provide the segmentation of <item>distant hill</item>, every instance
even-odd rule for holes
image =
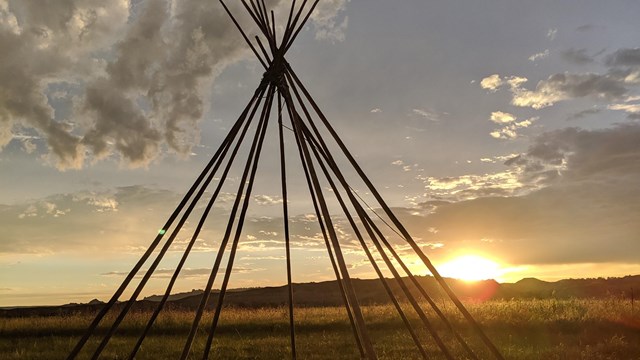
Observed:
[[[620,278],[602,278],[580,279],[566,279],[553,282],[547,282],[532,278],[523,279],[513,284],[501,284],[499,295],[502,298],[549,298],[553,297],[558,298],[568,298],[572,297],[583,298],[599,298],[613,296],[630,296],[633,288],[637,297],[640,297],[640,275],[628,276]]]
[[[193,289],[193,290],[189,292],[179,293],[169,295],[168,300],[168,301],[172,301],[179,300],[185,298],[203,294],[204,292],[203,290],[199,290]],[[142,300],[155,301],[161,301],[163,295],[154,295],[146,297]]]
[[[445,279],[453,291],[463,300],[482,301],[494,299],[561,298],[604,298],[609,297],[630,298],[632,290],[636,293],[635,297],[640,298],[640,275],[619,278],[569,279],[552,282],[543,281],[533,278],[527,278],[514,283],[499,283],[493,280],[470,282],[453,279]],[[287,303],[287,286],[235,289],[225,294],[225,304],[228,306],[256,308],[281,306]],[[337,281],[293,283],[295,305],[303,307],[341,306],[342,301]],[[60,306],[4,309],[0,309],[0,317],[15,317],[57,315],[71,313],[95,312],[105,304],[95,298],[87,304],[69,304]],[[390,303],[389,299],[380,281],[373,279],[353,279],[353,284],[360,303],[365,305]],[[174,294],[169,297],[166,308],[190,310],[197,308],[202,298],[203,290],[193,290],[190,292]],[[432,276],[416,277],[420,283],[434,300],[439,301],[446,296]],[[154,309],[156,304],[163,296],[153,295],[136,302],[133,308],[139,311]],[[396,280],[388,280],[391,289],[400,300],[406,300]],[[213,309],[219,292],[213,291],[208,306]],[[412,292],[418,298],[422,298],[409,281],[405,279]],[[122,302],[115,306],[120,307]]]

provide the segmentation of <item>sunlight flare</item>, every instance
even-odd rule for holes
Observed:
[[[470,254],[456,257],[438,266],[438,270],[442,276],[447,277],[454,278],[466,281],[476,281],[490,279],[501,281],[503,276],[508,270],[495,261],[478,255]]]

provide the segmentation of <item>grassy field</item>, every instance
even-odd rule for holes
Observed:
[[[636,308],[633,314],[630,302],[613,299],[607,300],[527,300],[493,301],[466,305],[482,326],[507,359],[640,359],[640,310]],[[288,319],[285,308],[255,309],[225,308],[223,312],[213,348],[214,359],[283,359],[289,357]],[[76,342],[93,317],[85,315],[18,318],[0,318],[0,359],[63,359]],[[297,348],[300,359],[357,359],[358,355],[343,308],[303,308],[296,311]],[[378,356],[383,359],[416,359],[420,358],[402,323],[391,306],[367,306],[363,310]],[[179,357],[193,314],[176,311],[167,311],[159,318],[152,334],[145,342],[137,359],[173,359]],[[106,359],[124,359],[150,314],[136,313],[123,323],[102,356]],[[441,359],[436,347],[414,315],[411,319],[416,326],[427,350],[434,359]],[[206,335],[206,327],[202,326],[192,352],[192,359],[200,358]],[[448,306],[445,311],[465,336],[470,335],[461,318]],[[442,334],[460,358],[464,358],[462,353],[443,329]],[[93,349],[98,342],[95,338],[87,348]],[[480,352],[480,358],[490,358],[488,354]],[[474,348],[480,348],[480,344],[473,340]],[[82,353],[82,359],[89,356],[88,351]],[[206,320],[211,320],[211,314],[207,314]],[[435,326],[443,327],[434,321]]]

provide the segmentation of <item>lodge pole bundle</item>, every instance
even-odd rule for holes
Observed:
[[[146,251],[92,322],[67,359],[75,359],[84,349],[92,359],[98,359],[135,302],[205,193],[211,186],[212,192],[161,299],[157,303],[140,336],[128,355],[128,359],[135,358],[165,305],[203,226],[220,195],[231,168],[243,143],[250,145],[226,227],[201,299],[180,356],[181,360],[196,357],[207,359],[216,355],[211,351],[256,178],[256,174],[272,113],[276,113],[278,131],[284,238],[288,287],[287,293],[291,359],[296,359],[295,315],[292,282],[285,141],[285,134],[292,134],[316,216],[360,356],[364,359],[377,359],[376,351],[367,328],[341,247],[340,237],[334,225],[325,192],[328,187],[339,205],[340,213],[348,222],[358,242],[378,277],[420,354],[425,360],[430,356],[417,332],[421,330],[410,322],[398,298],[391,289],[392,281],[397,282],[404,296],[442,355],[448,359],[463,358],[476,359],[488,357],[503,359],[501,354],[450,288],[360,167],[285,57],[287,52],[320,1],[303,1],[297,7],[296,0],[292,1],[286,25],[282,34],[277,34],[274,12],[268,10],[264,0],[240,1],[257,26],[261,36],[255,36],[255,46],[224,1],[219,1],[265,70],[263,78],[243,111],[231,128],[219,147]],[[465,320],[474,337],[480,340],[482,348],[474,349],[452,324],[408,267],[379,226],[387,227],[400,237],[421,260]],[[330,150],[330,145],[322,134],[324,130],[329,136],[376,201],[383,214],[376,213],[351,186]],[[206,344],[201,355],[192,353],[192,347],[225,255],[227,259],[211,322],[208,327]],[[107,314],[111,310],[136,277],[141,277],[128,300],[121,304],[119,312],[93,350],[85,346]],[[448,334],[452,335],[464,355],[455,356],[432,321],[441,321]],[[421,305],[425,302],[437,317],[429,318]],[[155,252],[155,257],[145,272],[140,270]],[[393,281],[384,277],[384,267],[393,275]],[[416,298],[412,289],[417,291],[423,298]]]

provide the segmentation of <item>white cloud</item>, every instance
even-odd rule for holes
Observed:
[[[430,121],[437,122],[441,120],[441,114],[435,112],[429,109],[425,109],[415,108],[413,110],[412,108],[412,113],[424,118]]]
[[[513,76],[506,78],[506,82],[512,89],[514,88],[518,88],[523,84],[527,82],[529,80],[525,77]]]
[[[558,29],[556,28],[549,28],[547,32],[546,37],[551,41],[555,40],[555,39],[557,35]]]
[[[640,120],[640,104],[624,103],[626,104],[612,104],[607,107],[608,109],[612,110],[625,111],[627,114],[627,118],[633,120]],[[632,97],[629,99],[627,99],[627,102],[637,101],[639,99]]]
[[[375,109],[371,109],[370,112],[373,113],[382,113],[382,110],[379,108],[373,108]]]
[[[608,109],[615,110],[619,110],[631,113],[640,113],[640,104],[613,104],[608,106]]]
[[[38,211],[36,206],[34,205],[30,205],[23,211],[25,212],[21,212],[18,216],[19,219],[23,219],[27,217],[34,217],[38,215]]]
[[[426,176],[419,176],[415,178],[421,180],[425,186],[426,195],[431,198],[450,201],[456,201],[467,200],[485,196],[502,196],[517,195],[532,190],[520,181],[520,174],[523,169],[516,168],[505,171],[480,175],[473,175],[473,174],[449,177],[443,177],[439,178]]]
[[[486,89],[492,92],[498,91],[496,90],[503,85],[503,82],[499,74],[494,74],[489,76],[482,79],[480,83],[480,86],[484,89]]]
[[[515,118],[510,122],[504,123],[505,125],[501,128],[493,131],[489,134],[494,138],[499,139],[516,139],[519,135],[518,130],[529,127],[538,119],[538,117],[534,117],[519,122],[515,122]]]
[[[254,199],[257,204],[263,206],[280,204],[284,201],[283,200],[280,196],[258,195],[254,195]]]
[[[520,154],[512,153],[510,154],[504,155],[500,155],[489,157],[481,158],[480,161],[486,163],[499,163],[497,162],[503,163],[508,160],[518,156]]]
[[[73,195],[73,201],[78,202],[85,202],[89,205],[94,206],[94,211],[99,212],[118,211],[118,202],[113,194],[107,192],[103,193],[89,192],[82,192]]]
[[[496,111],[491,113],[490,120],[495,123],[500,124],[504,124],[512,122],[516,120],[516,117],[512,114],[500,111]]]
[[[534,62],[540,59],[543,59],[549,56],[550,52],[549,53],[549,49],[546,49],[542,52],[541,52],[531,55],[528,59],[532,62]]]

